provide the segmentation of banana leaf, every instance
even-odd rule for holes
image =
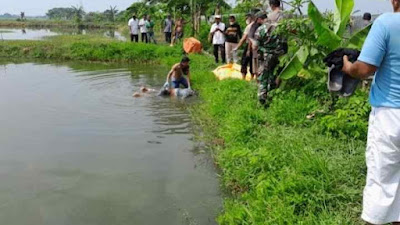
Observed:
[[[356,49],[361,50],[361,49],[366,38],[367,37],[370,30],[372,26],[372,24],[368,26],[359,31],[352,36],[347,42],[345,46],[348,48],[352,48]]]
[[[279,76],[281,79],[286,80],[290,79],[295,76],[297,76],[299,72],[303,69],[303,66],[309,55],[309,52],[307,47],[303,46],[297,51],[286,66],[282,71]]]
[[[317,43],[322,45],[326,47],[330,50],[334,50],[340,46],[342,41],[342,39],[331,30],[325,22],[324,18],[315,5],[312,1],[310,1],[308,10],[308,14],[314,25],[315,32],[318,34],[318,39]]]
[[[346,27],[350,19],[350,17],[354,7],[354,0],[335,0],[336,4],[336,10],[334,14],[334,21],[335,25],[334,27],[334,31],[339,37],[343,36],[344,32],[346,31]]]

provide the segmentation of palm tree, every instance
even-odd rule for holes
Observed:
[[[117,6],[110,6],[110,9],[106,10],[104,13],[109,20],[114,23],[115,21],[116,14],[118,13]]]
[[[85,12],[82,6],[71,6],[73,13],[75,21],[78,25],[80,25],[82,21],[85,14]]]

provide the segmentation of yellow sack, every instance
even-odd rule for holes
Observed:
[[[235,79],[242,79],[241,66],[237,64],[227,64],[217,67],[213,72],[219,80],[228,79],[230,78]],[[251,75],[248,71],[246,77],[247,82],[251,80]]]

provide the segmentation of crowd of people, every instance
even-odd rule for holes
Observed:
[[[141,37],[141,41],[145,43],[152,43],[157,44],[154,30],[155,26],[155,22],[152,20],[150,15],[144,15],[141,19],[137,18],[136,14],[133,14],[128,22],[128,26],[130,31],[131,42],[139,42],[139,36]],[[183,18],[178,19],[175,23],[169,14],[162,24],[162,28],[165,36],[165,42],[169,44],[174,45],[178,41],[182,39],[184,35],[184,29],[185,22]]]
[[[272,11],[268,14],[261,12],[250,13],[246,15],[246,27],[243,32],[234,15],[229,17],[229,24],[227,27],[221,20],[221,15],[215,15],[215,23],[211,25],[210,36],[214,49],[215,62],[219,64],[219,57],[220,55],[223,63],[235,63],[238,61],[237,56],[237,51],[243,47],[243,53],[241,61],[241,73],[244,80],[249,72],[252,79],[257,78],[259,86],[259,99],[262,104],[268,104],[268,92],[274,88],[279,84],[275,70],[279,63],[278,57],[287,52],[287,44],[284,38],[274,35],[273,32],[279,22],[283,17],[280,0],[270,0],[269,3]]]

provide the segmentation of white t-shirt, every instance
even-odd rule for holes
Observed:
[[[148,20],[142,19],[139,21],[140,32],[143,33],[147,33],[147,29],[145,25],[146,25],[146,21]]]
[[[225,31],[225,24],[221,22],[218,24],[214,23],[211,27],[210,33],[212,33],[217,30],[218,27],[220,31],[215,32],[213,36],[213,45],[217,45],[224,44],[225,42],[225,36],[223,32]]]
[[[131,28],[131,34],[136,35],[138,35],[139,31],[139,21],[136,19],[131,18],[128,23],[128,27],[129,25]]]

